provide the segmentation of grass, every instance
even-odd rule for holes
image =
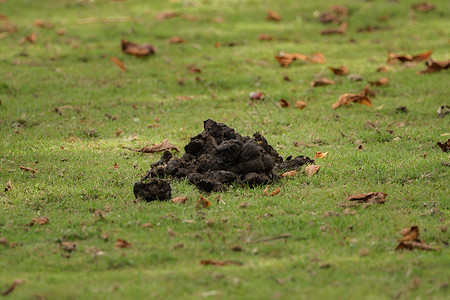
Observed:
[[[17,28],[17,32],[0,35],[0,137],[0,185],[13,184],[11,191],[0,190],[0,236],[18,244],[14,247],[0,245],[0,291],[6,290],[17,277],[26,281],[8,296],[19,299],[221,298],[226,299],[447,299],[450,270],[448,246],[448,168],[440,163],[450,159],[435,143],[448,139],[449,118],[436,118],[437,107],[448,103],[448,71],[419,76],[415,73],[425,68],[421,63],[414,66],[390,65],[390,72],[383,74],[374,71],[385,62],[387,52],[416,54],[432,49],[435,60],[449,59],[449,4],[445,1],[432,1],[438,8],[426,14],[411,10],[412,1],[338,1],[351,9],[347,36],[320,36],[319,31],[329,26],[320,24],[313,15],[326,9],[333,1],[140,1],[33,1],[17,0],[0,3],[0,10]],[[237,186],[222,194],[223,204],[213,200],[217,194],[203,195],[213,202],[207,210],[195,207],[200,193],[185,181],[173,183],[173,195],[190,197],[185,206],[164,202],[145,203],[134,200],[131,187],[160,155],[143,155],[124,150],[123,146],[136,148],[168,139],[181,148],[202,129],[202,122],[209,118],[225,123],[248,136],[259,130],[284,157],[293,154],[313,157],[316,151],[330,152],[328,156],[315,162],[322,167],[318,175],[284,179],[272,186],[282,191],[275,197],[263,197],[264,187],[253,189]],[[342,93],[359,92],[368,82],[385,76],[391,81],[385,86],[378,87],[373,109],[356,104],[334,110],[330,107]],[[402,228],[418,225],[424,241],[440,249],[432,252],[394,250]],[[386,204],[346,209],[339,205],[349,194],[377,191],[388,193]],[[326,59],[325,65],[296,62],[284,69],[272,58],[280,51],[305,53],[322,52]],[[120,39],[153,44],[158,54],[144,60],[120,53]],[[334,76],[326,68],[343,64],[365,79],[358,83]],[[312,88],[308,85],[319,71],[337,82],[336,86]],[[202,259],[237,260],[244,264],[219,267],[199,265]],[[308,101],[307,109],[279,108],[278,99]],[[154,16],[161,11],[176,11],[197,19],[176,18],[159,21]],[[248,93],[259,90],[267,95],[266,101],[250,106]],[[47,225],[28,227],[24,225],[40,215],[50,218]],[[77,242],[77,250],[69,254],[61,249],[58,241]],[[268,9],[276,10],[283,18],[279,23],[264,20]],[[375,24],[387,30],[358,34],[357,28]],[[33,32],[37,34],[36,44],[19,44],[20,38]],[[113,249],[117,238],[126,239],[133,247],[121,250]],[[113,55],[123,61],[128,70],[122,73],[110,60]],[[53,28],[38,28],[32,25],[37,18],[53,24]],[[171,45],[167,39],[177,35],[187,40],[187,44]],[[257,36],[263,32],[275,36],[275,41],[259,42]],[[187,66],[194,64],[202,70],[202,74],[187,74]],[[262,241],[289,232],[290,239]],[[19,165],[38,169],[36,175],[19,169]],[[237,43],[234,47],[215,48],[215,43]],[[408,113],[397,112],[398,106],[407,106]],[[176,100],[180,96],[191,96],[191,101]],[[68,106],[60,115],[54,108]],[[104,212],[103,219],[95,214],[98,209]],[[212,22],[215,17],[223,18],[223,23]],[[385,22],[377,21],[380,16],[389,16]],[[231,251],[237,244],[243,251]],[[66,35],[56,35],[64,27]],[[283,81],[284,74],[293,81]]]

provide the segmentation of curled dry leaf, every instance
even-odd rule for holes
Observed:
[[[346,66],[342,65],[341,66],[337,68],[329,67],[329,68],[335,75],[342,76],[347,74],[348,72],[348,70]]]
[[[208,259],[206,260],[201,260],[200,263],[202,265],[224,266],[227,265],[243,265],[243,263],[241,262],[230,260],[220,260],[220,261]]]
[[[139,45],[135,43],[125,40],[121,40],[121,46],[122,52],[137,57],[144,57],[146,56],[155,54],[155,50],[153,46],[150,44]]]
[[[334,23],[340,23],[341,21],[340,17],[334,12],[330,12],[329,11],[321,13],[318,17],[319,21],[323,24]]]
[[[376,70],[378,72],[387,72],[389,71],[388,67],[383,65],[383,66],[378,67]]]
[[[281,52],[279,55],[275,56],[275,59],[279,62],[282,67],[286,67],[296,60],[305,61],[309,60],[308,59],[306,55],[298,53],[287,53]]]
[[[380,86],[388,84],[389,80],[387,77],[383,77],[378,80],[376,81],[369,81],[369,83],[373,86]]]
[[[115,161],[114,164],[111,168],[112,169],[119,169],[119,167],[117,163]]]
[[[76,250],[76,243],[72,242],[61,242],[61,248],[63,251],[71,253],[72,252]]]
[[[124,65],[122,61],[117,58],[113,56],[111,56],[110,59],[115,65],[119,67],[121,71],[125,72],[126,71],[126,67]]]
[[[325,62],[325,58],[323,54],[319,52],[315,53],[313,53],[310,58],[306,59],[310,62],[313,63],[324,64]]]
[[[308,104],[306,102],[299,100],[298,100],[295,105],[295,107],[300,109],[303,110]]]
[[[33,44],[36,42],[36,33],[32,32],[34,33],[31,33],[31,34],[20,39],[19,44],[22,44],[26,42]]]
[[[313,176],[315,174],[320,171],[320,166],[316,165],[310,165],[306,166],[305,170],[305,174],[309,177]]]
[[[188,73],[202,73],[202,71],[194,65],[193,64],[188,66],[187,67]]]
[[[6,296],[12,293],[17,286],[22,284],[26,282],[25,281],[21,279],[15,279],[9,288],[2,292],[0,292],[0,295],[5,296]]]
[[[347,7],[340,5],[332,5],[331,4],[330,9],[339,15],[344,16],[348,16],[349,14],[349,9]]]
[[[250,100],[261,100],[265,99],[265,95],[263,93],[259,92],[251,92],[249,95]]]
[[[328,155],[329,152],[326,152],[324,153],[320,151],[317,151],[315,154],[314,158],[316,158],[320,159]]]
[[[323,35],[331,35],[336,34],[341,35],[345,35],[348,27],[348,23],[346,22],[342,22],[342,24],[337,28],[335,28],[325,29],[320,32]]]
[[[419,230],[418,226],[413,226],[411,227],[402,229],[401,233],[403,237],[398,241],[400,242],[397,246],[395,250],[411,250],[415,249],[426,250],[437,250],[437,249],[424,243],[420,238],[419,240]]]
[[[178,36],[173,36],[175,37],[171,37],[169,40],[169,43],[174,44],[181,44],[187,42],[184,39]]]
[[[269,196],[274,196],[278,194],[279,194],[281,189],[279,188],[276,189],[269,194],[268,193],[268,188],[271,186],[269,185],[267,186],[266,187],[264,191],[264,195]]]
[[[188,197],[182,196],[178,197],[176,197],[172,199],[171,200],[172,203],[178,204],[182,204],[186,203],[186,202],[188,199]]]
[[[273,37],[271,35],[267,34],[260,34],[258,37],[259,40],[262,41],[269,41],[273,40]]]
[[[123,149],[127,149],[132,151],[144,153],[153,153],[160,152],[168,150],[175,150],[176,152],[180,152],[180,150],[174,145],[166,139],[165,139],[160,143],[162,144],[157,144],[153,146],[145,147],[138,149],[133,149],[126,147],[122,147]]]
[[[401,63],[410,62],[417,62],[427,60],[433,52],[434,51],[430,50],[416,55],[402,54],[396,54],[392,53],[388,54],[387,63],[393,63],[397,61],[400,61]]]
[[[445,152],[450,151],[450,140],[449,138],[446,142],[442,143],[441,144],[438,140],[437,145]]]
[[[412,5],[411,4],[411,8],[417,11],[423,12],[425,13],[436,9],[436,6],[430,3],[426,2],[419,2],[421,3],[416,3]]]
[[[335,82],[332,80],[325,78],[321,78],[314,80],[310,85],[313,87],[323,86],[330,85],[335,85]]]
[[[360,202],[373,204],[374,203],[385,203],[387,194],[386,193],[376,192],[370,192],[372,193],[362,194],[355,194],[350,196],[345,199],[348,201],[355,201]]]
[[[286,173],[281,174],[281,177],[291,177],[296,175],[299,173],[295,170],[291,170],[293,171],[284,172]]]
[[[419,74],[424,74],[431,73],[439,71],[448,69],[450,66],[450,60],[442,61],[435,61],[431,58],[429,58],[425,64],[427,68],[426,69],[419,72]]]
[[[209,201],[205,198],[203,196],[199,196],[201,197],[197,200],[197,206],[202,208],[206,208],[210,206],[211,205],[210,201]]]
[[[125,240],[123,239],[118,238],[116,241],[115,246],[114,248],[117,249],[126,248],[130,248],[132,245]]]
[[[32,223],[30,224],[31,226],[34,225],[45,225],[49,223],[49,218],[47,217],[40,217],[38,218],[34,218],[32,219]]]
[[[284,99],[280,99],[280,104],[282,108],[286,108],[290,107],[290,105],[288,101]]]
[[[155,18],[158,20],[162,20],[177,17],[181,15],[177,12],[162,12],[157,14],[156,13]]]
[[[371,95],[375,95],[374,94],[371,90],[366,87],[364,90],[363,90],[358,94],[356,94],[346,93],[340,96],[337,102],[335,102],[332,106],[333,109],[336,109],[342,105],[347,105],[354,102],[358,103],[372,107],[372,103],[369,97],[367,96]]]
[[[280,15],[277,12],[270,10],[267,13],[266,20],[271,21],[279,22],[281,19]]]

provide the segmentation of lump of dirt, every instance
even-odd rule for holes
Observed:
[[[233,129],[224,124],[209,119],[204,122],[204,131],[191,139],[189,143],[184,147],[186,153],[180,158],[172,158],[170,153],[164,153],[161,160],[151,165],[151,169],[147,173],[135,186],[135,196],[138,189],[140,197],[148,201],[155,201],[154,193],[149,191],[154,186],[159,188],[159,185],[152,184],[150,179],[167,177],[174,178],[185,178],[199,189],[206,192],[217,192],[224,191],[227,185],[237,182],[252,187],[270,183],[279,178],[281,173],[292,170],[298,170],[302,165],[315,162],[306,156],[288,157],[285,161],[260,133],[255,133],[253,137],[242,136]],[[158,196],[159,200],[171,198],[162,198]],[[143,184],[149,180],[150,183]],[[147,198],[147,194],[152,196]]]
[[[167,200],[171,199],[171,187],[169,181],[157,178],[148,178],[150,179],[135,183],[134,188],[134,194],[136,198],[140,198],[148,202],[156,200]]]

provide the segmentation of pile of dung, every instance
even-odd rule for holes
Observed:
[[[134,195],[147,201],[171,199],[171,191],[169,182],[160,178],[186,178],[191,183],[196,185],[198,189],[207,192],[218,192],[226,190],[227,186],[235,182],[252,187],[270,183],[279,178],[282,172],[298,169],[305,164],[315,162],[306,156],[287,157],[285,161],[260,133],[255,133],[252,137],[242,136],[233,129],[224,124],[209,119],[204,122],[204,131],[191,139],[189,143],[184,147],[186,153],[180,158],[173,158],[171,153],[166,151],[158,162],[152,163],[151,168],[141,180],[134,185]]]

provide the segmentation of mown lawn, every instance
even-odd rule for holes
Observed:
[[[306,1],[204,0],[50,1],[0,0],[0,293],[5,293],[15,280],[22,283],[6,296],[12,299],[204,299],[448,299],[450,271],[449,238],[449,156],[435,144],[449,139],[449,115],[439,119],[436,111],[441,105],[449,105],[448,70],[427,74],[417,74],[425,68],[424,62],[386,64],[387,53],[416,55],[433,49],[432,58],[439,61],[450,59],[448,1],[431,1],[437,8],[425,13],[410,8],[415,1]],[[132,187],[161,155],[134,153],[121,147],[139,148],[168,139],[182,150],[191,137],[201,132],[206,118],[226,123],[244,136],[260,131],[282,156],[301,155],[313,157],[318,150],[329,154],[316,162],[322,169],[310,178],[302,174],[276,182],[268,189],[282,191],[273,197],[264,196],[264,186],[252,189],[236,185],[223,193],[204,194],[185,181],[173,182],[173,196],[188,196],[187,204],[136,201]],[[350,10],[346,35],[321,35],[319,31],[339,25],[320,23],[317,17],[337,2]],[[370,87],[377,93],[370,107],[355,103],[332,110],[331,106],[343,93],[359,93],[367,84],[383,77],[390,79],[387,85]],[[421,239],[437,251],[395,251],[402,229],[418,225]],[[322,53],[326,61],[322,64],[298,61],[283,69],[274,58],[280,52],[305,54]],[[153,44],[156,55],[139,59],[121,52],[120,39]],[[382,191],[388,195],[384,204],[346,206],[348,195]],[[333,74],[328,68],[343,65],[363,80],[355,81]],[[202,259],[239,261],[225,266],[201,265]],[[335,85],[310,87],[315,77],[334,79]],[[280,22],[266,20],[267,10],[274,10],[282,17]],[[248,94],[254,91],[266,94],[263,101],[251,101]],[[207,209],[196,206],[201,194],[212,203]],[[125,239],[132,247],[115,249],[116,239]],[[127,71],[122,72],[109,58],[113,56],[122,61]],[[30,226],[33,218],[49,218],[48,224]],[[181,36],[186,43],[169,44],[170,37]],[[161,19],[160,12],[177,12],[176,17]],[[293,105],[300,99],[309,105],[301,111]],[[259,41],[259,34],[272,35],[273,41]],[[282,109],[278,100],[286,99],[292,106]],[[35,42],[20,41],[35,32]],[[379,66],[387,66],[387,73],[376,72]],[[201,73],[187,72],[193,64]],[[74,242],[76,250],[63,249]],[[18,167],[33,168],[36,174]]]

